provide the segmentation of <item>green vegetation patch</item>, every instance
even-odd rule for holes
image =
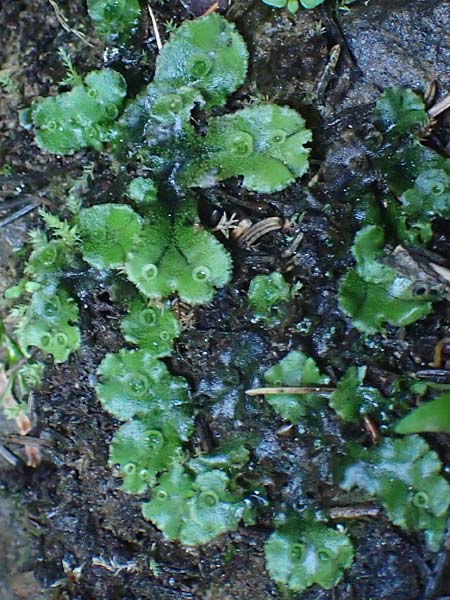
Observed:
[[[357,234],[352,250],[357,263],[356,268],[348,271],[340,281],[338,296],[340,308],[351,317],[354,325],[362,332],[371,333],[382,330],[383,324],[387,322],[392,325],[404,326],[414,322],[430,313],[432,309],[431,301],[426,297],[415,294],[414,289],[414,282],[407,276],[399,273],[393,268],[381,262],[384,243],[384,234],[382,228],[370,225],[365,227]]]
[[[353,549],[350,539],[343,533],[320,522],[296,518],[291,518],[285,523],[278,526],[268,539],[264,546],[267,569],[272,579],[282,587],[295,592],[300,592],[312,585],[317,584],[326,589],[332,588],[341,580],[344,570],[349,567],[353,559]]]
[[[121,420],[127,420],[137,415],[143,414],[156,408],[170,412],[172,409],[180,407],[188,401],[188,387],[184,379],[171,375],[164,363],[156,359],[152,353],[141,350],[127,350],[123,349],[116,353],[107,355],[101,363],[97,371],[100,381],[96,387],[99,398],[107,411]]]
[[[400,421],[397,425],[395,429],[397,433],[404,434],[423,432],[450,432],[450,393],[447,393],[418,407]]]
[[[150,502],[142,504],[144,517],[152,521],[162,531],[167,539],[178,540],[185,545],[192,546],[206,543],[224,532],[236,530],[244,515],[245,505],[242,495],[229,489],[230,483],[228,475],[223,471],[216,469],[192,477],[180,463],[175,463],[170,471],[161,476],[159,484],[154,490],[154,495]]]
[[[336,389],[330,397],[329,404],[341,418],[347,421],[356,422],[360,420],[365,414],[377,414],[383,406],[387,405],[387,399],[375,388],[364,384],[367,367],[363,366],[359,367],[351,366],[340,380],[337,385]]]
[[[194,223],[190,214],[182,211],[173,218],[162,209],[153,212],[151,221],[146,224],[140,240],[129,254],[125,266],[126,275],[137,287],[141,293],[151,299],[165,298],[176,291],[182,300],[191,304],[205,303],[212,299],[215,289],[225,286],[230,278],[232,265],[230,256],[220,243],[208,232]]]
[[[311,387],[327,385],[330,381],[328,377],[321,374],[314,360],[302,352],[298,351],[292,351],[276,365],[270,368],[265,374],[265,380],[270,384],[276,387]],[[280,416],[294,423],[298,423],[310,410],[317,411],[323,404],[324,395],[319,392],[300,394],[287,392],[283,393],[266,395],[265,398]]]
[[[63,289],[58,289],[51,285],[34,292],[28,305],[21,306],[20,316],[17,321],[15,333],[18,344],[25,356],[29,356],[29,349],[33,346],[37,347],[47,354],[51,354],[56,363],[66,362],[71,352],[75,351],[80,346],[80,333],[78,327],[74,324],[78,318],[78,308],[76,304]]]
[[[268,104],[247,107],[230,115],[218,117],[210,121],[208,130],[203,143],[205,151],[201,161],[188,164],[182,177],[190,181],[193,186],[208,187],[222,180],[237,176],[243,176],[242,187],[261,193],[271,193],[279,191],[303,175],[308,170],[308,158],[310,150],[304,145],[312,140],[311,132],[305,128],[305,120],[294,109]]]
[[[141,12],[139,0],[87,0],[87,6],[88,12],[98,35],[109,43],[118,42],[126,42],[138,24]]]
[[[438,550],[444,532],[447,512],[450,502],[450,484],[439,474],[442,465],[436,452],[432,451],[423,439],[414,434],[401,439],[393,439],[385,438],[377,447],[370,449],[354,447],[351,454],[356,461],[346,468],[341,484],[344,489],[349,490],[355,487],[365,490],[369,495],[377,497],[385,508],[388,518],[396,525],[403,529],[413,531],[424,530],[427,543],[432,550]]]
[[[426,111],[424,103],[421,97],[410,89],[394,87],[386,89],[378,101],[374,116],[377,127],[391,138],[397,137],[412,136],[423,127],[428,124],[430,119]]]
[[[295,286],[290,286],[279,272],[274,272],[268,275],[258,275],[251,280],[248,292],[248,301],[249,307],[254,316],[254,320],[270,326],[275,326],[281,324],[286,317],[289,311],[289,305],[292,301],[298,288]]]
[[[138,297],[131,302],[128,316],[124,318],[121,324],[122,331],[126,340],[135,344],[157,358],[167,356],[171,353],[174,340],[180,334],[180,327],[178,321],[168,307],[164,305],[160,307],[152,305],[148,305],[143,299]]]
[[[174,32],[159,54],[156,65],[155,81],[167,83],[175,90],[184,86],[196,89],[200,92],[205,102],[205,109],[221,105],[225,103],[229,95],[238,89],[243,83],[247,72],[248,52],[244,41],[233,25],[217,14],[211,15],[184,23]]]
[[[107,354],[98,368],[97,395],[105,410],[123,422],[111,441],[109,463],[119,473],[125,493],[147,495],[142,514],[163,532],[164,538],[190,546],[203,544],[252,520],[251,478],[256,471],[250,451],[241,440],[223,440],[209,452],[196,454],[193,436],[195,411],[187,381],[170,373],[162,358],[169,356],[180,329],[167,300],[174,293],[187,304],[207,304],[231,279],[232,261],[225,247],[200,224],[193,188],[213,186],[231,177],[242,178],[242,187],[257,193],[275,193],[289,186],[307,171],[311,136],[303,118],[292,108],[257,102],[228,115],[210,111],[223,106],[244,82],[248,65],[248,49],[234,26],[216,13],[185,23],[173,33],[157,57],[154,80],[127,102],[125,78],[108,68],[80,77],[66,58],[69,75],[63,83],[72,89],[46,99],[37,98],[22,116],[22,123],[33,128],[38,146],[51,153],[69,155],[88,147],[101,152],[109,142],[116,160],[112,167],[125,179],[121,189],[131,205],[106,203],[79,210],[81,202],[66,203],[75,216],[65,222],[47,212],[40,213],[48,233],[35,232],[23,279],[7,291],[9,301],[25,296],[30,301],[11,310],[16,324],[17,354],[27,356],[35,346],[62,362],[79,346],[78,307],[61,284],[71,268],[92,273],[104,284],[112,281],[118,290],[126,277],[141,293],[131,297],[121,328],[127,342],[138,347]],[[390,190],[382,207],[365,211],[371,223],[358,232],[352,249],[356,264],[342,279],[339,289],[339,304],[363,333],[381,331],[385,323],[402,327],[431,312],[431,300],[415,294],[412,280],[395,269],[384,242],[430,240],[433,217],[449,217],[449,162],[419,143],[417,136],[430,122],[422,101],[411,90],[387,90],[378,104],[375,120],[381,140],[371,156]],[[351,447],[342,480],[343,489],[358,487],[380,500],[393,523],[408,531],[424,531],[430,547],[436,549],[441,539],[450,498],[450,486],[440,474],[441,462],[420,437],[408,436],[401,439],[385,439],[375,448]],[[266,398],[277,414],[295,424],[327,408],[327,400],[341,419],[356,423],[365,415],[380,416],[387,399],[365,383],[366,367],[350,366],[333,391],[313,359],[295,350],[266,372]],[[303,514],[278,523],[264,546],[268,571],[284,591],[300,592],[314,584],[330,589],[340,581],[354,554],[347,535]],[[256,320],[265,326],[282,324],[296,290],[278,272],[253,278],[247,298]],[[141,9],[137,0],[88,0],[88,9],[98,33],[109,42],[125,42],[138,24]],[[417,409],[398,424],[397,431],[448,429],[448,402],[443,397]],[[43,370],[39,364],[19,372],[24,384],[39,380]],[[297,11],[298,0],[266,0],[267,4]],[[321,0],[300,0],[305,9],[319,5]]]
[[[263,2],[269,6],[276,8],[286,8],[290,13],[295,14],[299,9],[301,4],[302,8],[310,9],[314,8],[323,3],[326,0],[263,0]]]
[[[74,85],[70,91],[45,99],[39,98],[34,101],[30,109],[22,115],[22,122],[33,126],[36,140],[41,149],[57,154],[69,155],[85,147],[91,147],[101,152],[104,143],[110,141],[112,136],[111,126],[118,116],[122,107],[126,93],[126,82],[120,73],[110,69],[103,69],[98,71],[91,71],[84,80]]]
[[[148,413],[141,419],[135,419],[121,426],[113,438],[110,449],[110,463],[119,465],[123,481],[122,490],[132,494],[141,494],[150,486],[155,484],[157,474],[167,469],[177,457],[181,456],[181,441],[187,439],[192,430],[192,418],[180,412],[166,414],[162,411],[153,411]],[[183,438],[179,435],[181,429]]]
[[[112,204],[101,204],[80,211],[78,221],[83,257],[86,262],[98,269],[107,269],[120,267],[125,262],[127,254],[131,251],[135,241],[141,231],[142,220],[128,205]]]

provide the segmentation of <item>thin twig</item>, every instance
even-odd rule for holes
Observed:
[[[429,380],[436,383],[441,384],[450,384],[450,370],[446,369],[422,369],[415,372],[415,377],[419,379]]]
[[[63,29],[68,32],[73,34],[77,37],[84,43],[92,48],[96,47],[87,39],[87,37],[83,33],[75,29],[71,28],[66,18],[62,12],[56,1],[57,0],[48,0],[54,11],[57,19]]]
[[[424,93],[424,102],[427,109],[431,108],[434,105],[438,90],[438,84],[436,79],[432,79],[428,84],[426,89]]]
[[[239,237],[238,241],[239,245],[245,245],[248,247],[255,243],[259,238],[274,230],[278,230],[282,228],[282,222],[280,218],[276,217],[270,217],[260,221],[249,228]]]
[[[436,345],[434,351],[434,359],[432,363],[430,363],[430,367],[438,369],[442,367],[443,357],[443,352],[446,345],[450,343],[450,337],[445,337],[439,341]]]
[[[22,206],[30,200],[30,196],[26,197],[22,196],[20,197],[0,202],[0,211],[4,211],[13,209],[17,207]]]
[[[34,437],[28,436],[19,436],[11,434],[5,436],[5,441],[12,444],[27,445],[37,447],[45,446],[46,447],[51,447],[54,445],[52,441]]]
[[[246,394],[250,396],[265,395],[283,395],[296,394],[300,395],[313,393],[330,394],[334,392],[336,388],[324,387],[320,386],[310,387],[298,387],[279,386],[275,387],[265,387],[250,389],[245,391]]]
[[[304,236],[304,232],[299,232],[294,238],[292,242],[288,248],[284,251],[283,250],[282,257],[285,258],[289,258],[296,254],[298,249],[302,241]]]
[[[450,270],[445,267],[441,265],[436,264],[432,262],[428,263],[432,269],[443,279],[447,282],[450,282]]]
[[[136,573],[139,569],[139,565],[133,561],[129,561],[124,563],[120,563],[115,557],[110,560],[102,557],[92,557],[92,565],[100,567],[110,572],[115,574],[117,576],[123,571],[130,573]]]
[[[436,117],[445,111],[450,108],[450,94],[449,94],[430,108],[428,111],[428,113],[431,118],[435,118]]]
[[[159,52],[162,48],[162,43],[156,19],[154,14],[150,5],[148,5],[148,11],[152,22],[153,32],[154,30],[155,39],[158,50]]]
[[[16,467],[18,466],[20,462],[18,458],[3,446],[1,444],[0,447],[0,456],[7,462]]]
[[[7,370],[4,372],[6,377],[9,379],[12,375],[16,373],[23,365],[27,363],[29,359],[24,357],[25,358],[22,358],[15,364]]]
[[[33,203],[35,204],[30,204],[20,209],[4,219],[0,221],[0,228],[4,227],[8,225],[21,218],[30,212],[36,209],[40,205],[37,203]]]
[[[201,16],[206,16],[211,14],[217,10],[218,10],[219,6],[219,2],[217,1],[213,3]]]
[[[379,507],[371,506],[348,506],[344,507],[337,507],[329,509],[328,513],[332,519],[356,519],[366,517],[376,517],[380,514],[381,510]]]
[[[339,44],[335,44],[330,50],[327,64],[320,78],[316,88],[316,94],[319,99],[323,97],[330,82],[331,78],[334,74],[339,58],[341,54],[341,48]]]
[[[364,415],[363,419],[364,425],[364,426],[370,437],[373,444],[375,444],[379,441],[380,437],[380,434],[376,425],[369,415]]]

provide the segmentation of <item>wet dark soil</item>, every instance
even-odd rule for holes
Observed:
[[[92,390],[93,374],[104,355],[125,345],[118,327],[123,308],[112,300],[117,290],[86,275],[69,283],[82,311],[83,348],[64,365],[48,366],[43,387],[33,395],[37,419],[32,435],[47,442],[39,469],[0,464],[0,600],[51,598],[73,600],[262,600],[281,597],[264,569],[263,547],[274,515],[283,507],[315,506],[326,509],[353,503],[333,483],[331,463],[350,438],[365,444],[368,435],[362,426],[346,430],[330,410],[291,439],[276,434],[282,423],[261,400],[248,398],[243,391],[262,382],[263,372],[292,348],[304,349],[334,381],[352,364],[367,365],[371,382],[386,393],[393,378],[427,366],[438,339],[448,336],[449,306],[438,305],[433,315],[403,330],[391,328],[385,336],[360,337],[336,306],[336,283],[351,262],[349,248],[359,223],[352,209],[351,196],[375,177],[368,162],[365,141],[370,129],[370,113],[381,90],[392,85],[409,86],[422,93],[433,78],[439,80],[441,96],[450,91],[450,0],[371,0],[354,4],[349,12],[335,11],[330,4],[294,15],[269,9],[260,0],[234,1],[225,13],[244,35],[252,54],[248,84],[230,101],[228,109],[239,107],[255,96],[295,107],[305,116],[314,135],[311,172],[302,181],[279,194],[257,197],[231,182],[199,195],[202,219],[209,226],[223,210],[255,222],[270,215],[289,220],[284,229],[269,234],[247,249],[221,237],[234,256],[234,279],[208,306],[185,312],[192,324],[179,339],[169,366],[191,382],[197,417],[193,447],[211,447],[233,434],[241,434],[252,443],[251,475],[271,501],[261,509],[258,524],[224,536],[197,550],[164,541],[160,532],[141,517],[140,500],[123,494],[108,464],[108,445],[118,424],[103,411]],[[61,159],[39,152],[30,135],[18,126],[16,109],[28,105],[33,97],[54,92],[64,72],[56,51],[65,47],[81,74],[106,62],[123,72],[133,90],[152,77],[156,48],[149,20],[131,47],[118,53],[105,51],[92,30],[83,4],[65,0],[58,3],[70,26],[84,33],[92,47],[62,28],[48,0],[3,0],[0,9],[0,71],[9,73],[13,87],[0,89],[0,189],[9,200],[25,194],[52,208],[84,166],[93,164],[95,179],[87,201],[115,199],[119,189],[108,156],[85,152]],[[355,562],[335,590],[311,589],[295,597],[304,600],[417,600],[423,597],[438,556],[427,553],[422,538],[399,531],[383,515],[345,522],[356,549]],[[245,301],[250,278],[278,268],[303,286],[285,323],[277,328],[260,328],[253,323]],[[20,260],[13,259],[37,217],[32,213],[0,230],[1,289],[20,272]],[[204,9],[199,2],[170,0],[153,7],[162,32],[169,19],[179,22]],[[445,462],[450,465],[448,436],[428,437]],[[450,262],[449,230],[443,226],[438,249],[444,261]],[[442,117],[436,130],[436,139],[445,147],[449,137],[448,120]],[[304,238],[295,253],[288,253],[293,237],[302,231]],[[450,582],[443,582],[437,594],[450,594]],[[332,50],[340,47],[338,63],[332,68]],[[15,531],[25,532],[18,542]]]

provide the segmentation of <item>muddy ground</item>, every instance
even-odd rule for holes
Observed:
[[[394,377],[428,366],[436,341],[448,335],[448,305],[437,305],[433,314],[402,331],[391,327],[385,335],[362,339],[336,306],[336,283],[351,262],[349,247],[360,224],[350,201],[358,187],[374,180],[365,144],[374,102],[385,87],[399,85],[421,92],[436,78],[442,96],[450,91],[450,0],[371,0],[354,4],[348,12],[333,10],[332,2],[313,11],[299,11],[296,16],[264,6],[260,0],[234,1],[225,13],[237,26],[249,45],[251,60],[248,82],[229,102],[228,108],[241,107],[250,97],[263,97],[299,109],[313,131],[312,169],[303,180],[280,194],[256,197],[232,181],[200,195],[203,223],[213,226],[223,210],[255,222],[270,215],[292,220],[291,226],[263,237],[248,250],[222,238],[234,256],[234,275],[231,285],[217,295],[210,306],[194,309],[193,327],[182,332],[170,368],[190,380],[198,415],[193,445],[215,444],[237,431],[253,441],[251,469],[263,484],[271,504],[262,508],[258,525],[226,535],[199,549],[188,550],[164,541],[159,531],[141,517],[139,500],[123,494],[107,463],[109,442],[118,424],[103,411],[91,388],[92,375],[103,356],[124,346],[118,325],[123,308],[111,302],[108,286],[92,279],[89,273],[67,282],[81,307],[82,349],[64,365],[48,366],[43,387],[34,394],[35,425],[31,435],[44,441],[42,466],[33,469],[0,461],[0,600],[170,600],[262,600],[281,597],[264,569],[263,547],[273,516],[281,506],[306,506],[313,501],[324,510],[351,502],[332,482],[331,461],[349,439],[366,442],[368,433],[361,427],[344,428],[332,412],[291,439],[276,434],[282,423],[261,400],[245,397],[244,390],[261,383],[263,372],[290,349],[301,348],[316,359],[322,370],[335,379],[351,364],[367,364],[370,382],[387,393]],[[48,0],[2,0],[0,11],[0,74],[10,74],[11,85],[0,88],[0,168],[0,197],[7,201],[25,194],[51,209],[85,165],[94,165],[95,180],[86,201],[120,199],[120,192],[107,155],[88,151],[62,159],[40,153],[29,134],[18,126],[17,108],[27,106],[34,97],[54,92],[64,71],[56,51],[67,49],[82,74],[105,63],[123,72],[134,90],[151,79],[157,46],[148,20],[132,47],[119,53],[105,52],[90,26],[83,2],[60,1],[58,5],[72,27],[84,33],[92,47],[61,26]],[[450,595],[450,581],[435,577],[435,565],[446,557],[428,554],[421,538],[397,530],[382,516],[345,522],[356,548],[355,562],[335,590],[311,589],[294,597],[303,600],[415,600]],[[260,328],[252,322],[245,300],[249,281],[256,273],[268,273],[280,266],[290,279],[303,285],[288,320],[279,329]],[[33,211],[26,217],[0,229],[1,289],[14,279],[27,229],[37,222]],[[179,23],[199,10],[197,1],[153,3],[162,34],[169,19]],[[431,247],[450,264],[450,233],[443,223]],[[430,142],[444,148],[450,139],[449,119],[442,116]],[[450,466],[449,436],[428,436],[428,440]],[[304,237],[294,256],[288,254],[291,240],[302,231]],[[340,46],[339,60],[333,69],[331,50]],[[21,458],[21,447],[10,443],[8,448]],[[0,424],[3,438],[10,425]]]

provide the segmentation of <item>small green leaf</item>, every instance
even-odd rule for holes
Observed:
[[[76,350],[80,344],[80,333],[78,327],[67,325],[69,324],[60,324],[53,326],[42,321],[31,321],[23,327],[17,335],[20,346],[25,356],[29,356],[28,349],[31,345],[39,348],[44,352],[53,356],[55,363],[61,363],[66,361],[72,352]]]
[[[123,156],[125,150],[130,157],[139,152],[145,156],[147,151],[152,155],[165,157],[165,165],[175,159],[177,152],[186,152],[186,136],[192,129],[190,122],[191,114],[195,105],[202,105],[204,101],[199,92],[191,87],[179,86],[173,88],[170,82],[152,82],[134,99],[129,102],[113,130],[113,149],[118,156]]]
[[[272,579],[283,587],[295,592],[301,592],[315,583],[326,589],[332,588],[341,580],[344,570],[351,565],[353,558],[353,548],[351,542],[347,536],[319,522],[296,519],[291,519],[285,524],[277,528],[271,535],[264,546],[267,569]]]
[[[422,222],[435,216],[450,217],[450,178],[443,169],[429,169],[422,172],[416,179],[414,188],[410,189],[403,193],[400,199],[402,210],[410,221],[417,221]]]
[[[263,2],[269,6],[276,8],[283,8],[287,5],[287,1],[289,0],[263,0]]]
[[[141,494],[150,486],[154,486],[157,474],[167,469],[181,452],[181,441],[176,430],[173,426],[170,419],[162,411],[147,414],[140,420],[135,419],[122,426],[115,435],[112,441],[110,451],[110,464],[119,464],[121,475],[124,479],[122,489],[128,493]],[[190,431],[192,427],[192,419],[184,416],[186,423],[186,430]]]
[[[179,462],[175,462],[171,469],[162,475],[157,486],[153,488],[152,501],[142,504],[142,511],[145,518],[149,520],[161,530],[166,538],[172,540],[179,539],[182,527],[187,517],[189,499],[194,495],[193,484],[193,478],[187,473]]]
[[[268,325],[278,325],[285,319],[288,309],[288,303],[291,301],[294,294],[291,290],[291,286],[286,282],[281,273],[275,272],[268,275],[258,275],[251,280],[248,292],[248,301],[250,309],[253,313],[256,321],[259,321]]]
[[[203,544],[228,531],[236,530],[243,515],[245,506],[238,495],[228,492],[229,478],[223,471],[213,470],[197,475],[193,486],[195,493],[189,503],[189,515],[180,532],[180,541],[184,544],[189,546]]]
[[[305,120],[293,109],[269,104],[264,104],[245,108],[230,115],[215,118],[210,123],[204,142],[205,156],[202,160],[187,165],[181,179],[193,186],[208,187],[219,181],[236,176],[243,176],[242,184],[245,188],[262,193],[271,193],[282,190],[307,171],[309,150],[304,145],[312,140],[311,132],[305,128]]]
[[[286,7],[291,14],[295,14],[299,8],[299,1],[303,8],[308,9],[312,9],[323,3],[325,0],[261,0],[266,4],[275,8],[282,8]]]
[[[363,384],[366,372],[366,366],[361,367],[351,366],[337,384],[336,390],[330,397],[329,404],[342,419],[353,422],[357,422],[363,415],[368,414],[378,411],[379,407],[386,403],[386,399],[382,395],[377,389]]]
[[[120,42],[126,42],[137,25],[139,21],[141,9],[138,0],[87,0],[87,6],[88,12],[98,35],[109,43]]]
[[[78,327],[72,324],[78,319],[78,307],[65,291],[57,288],[52,284],[33,293],[30,303],[26,310],[24,318],[20,320],[16,329],[17,341],[24,355],[29,356],[28,350],[29,346],[36,346],[46,353],[52,355],[56,363],[65,362],[71,353],[80,346],[80,333]]]
[[[447,510],[450,503],[450,486],[440,474],[441,464],[436,452],[430,450],[426,442],[418,436],[412,435],[399,439],[385,438],[378,447],[370,449],[356,447],[352,449],[351,456],[358,460],[346,468],[341,486],[346,490],[358,487],[366,491],[369,495],[377,497],[385,508],[388,518],[396,525],[404,529],[413,531],[424,530],[427,543],[433,550],[437,550],[444,532]]]
[[[383,264],[378,259],[383,255],[384,241],[384,233],[382,228],[376,226],[368,225],[358,232],[355,237],[352,252],[357,262],[357,272],[366,282],[377,283],[389,283],[393,281],[396,275],[395,271],[391,268]]]
[[[174,340],[179,335],[180,331],[179,323],[170,310],[165,306],[159,307],[146,304],[141,298],[137,298],[131,303],[129,314],[122,322],[121,327],[126,340],[135,344],[157,358],[169,355],[172,351]]]
[[[128,195],[134,202],[138,208],[144,208],[149,207],[157,202],[157,189],[155,184],[151,179],[139,177],[131,181],[128,187]]]
[[[384,323],[400,326],[405,326],[430,313],[432,309],[431,303],[428,298],[414,294],[414,282],[406,276],[399,274],[392,268],[381,262],[381,256],[384,243],[384,234],[381,227],[367,225],[355,237],[355,243],[352,250],[357,262],[356,269],[350,269],[341,279],[338,293],[339,305],[342,310],[353,319],[353,324],[361,331],[367,333],[374,333],[381,330]]]
[[[199,474],[194,478],[187,473],[180,464],[175,463],[171,470],[161,476],[159,485],[154,488],[154,494],[151,501],[143,504],[143,511],[144,517],[150,520],[162,531],[166,538],[173,540],[179,540],[183,545],[192,546],[206,543],[225,532],[236,530],[245,510],[245,505],[238,495],[228,492],[229,477],[222,471],[214,470]]]
[[[206,108],[210,108],[224,104],[230,94],[237,90],[244,81],[247,69],[248,57],[248,52],[244,41],[233,25],[217,13],[193,20],[184,22],[171,36],[169,40],[162,48],[156,63],[155,82],[163,82],[172,86],[174,93],[180,86],[187,86],[199,90],[206,101]]]
[[[97,394],[105,409],[120,420],[127,420],[137,415],[141,415],[155,409],[170,411],[174,408],[183,406],[188,401],[188,386],[183,378],[172,376],[168,371],[164,363],[158,360],[150,353],[143,350],[122,350],[115,354],[108,354],[100,364],[96,374],[100,377],[100,381],[96,386]]]
[[[168,297],[172,293],[176,291],[183,301],[193,304],[206,303],[212,299],[215,287],[221,288],[229,281],[231,273],[231,258],[222,245],[209,233],[200,227],[193,224],[190,217],[181,212],[173,219],[162,211],[158,213],[155,209],[152,213],[152,222],[145,226],[141,240],[129,254],[125,267],[128,278],[137,286],[141,293],[152,299]]]
[[[222,445],[215,451],[199,455],[189,461],[189,468],[196,473],[201,473],[215,469],[226,471],[228,473],[241,470],[247,463],[250,457],[249,451],[241,444],[237,441],[230,441]]]
[[[314,360],[300,351],[292,351],[276,365],[267,371],[264,376],[266,381],[276,387],[283,386],[303,386],[307,387],[329,384],[329,378],[321,374]],[[274,394],[266,395],[265,398],[279,415],[293,423],[298,423],[310,409],[314,410],[323,405],[323,396],[317,393],[309,394]]]
[[[65,247],[63,243],[59,241],[54,240],[40,244],[33,250],[29,258],[25,267],[25,273],[31,276],[37,281],[45,281],[57,277],[60,273],[65,263]]]
[[[300,2],[304,8],[308,9],[312,9],[323,3],[326,0],[300,0]]]
[[[413,134],[420,128],[425,126],[429,121],[429,117],[427,113],[422,99],[410,89],[404,88],[391,88],[386,90],[378,101],[375,113],[376,124],[380,129],[391,137],[402,136],[406,134]]]
[[[125,261],[127,255],[141,231],[142,223],[141,219],[128,205],[112,204],[102,204],[81,210],[79,214],[79,229],[81,240],[81,246],[84,260],[98,269],[107,269],[121,266]]]
[[[406,296],[411,283],[408,279],[399,280],[400,285],[396,288],[397,279],[386,288],[383,284],[366,283],[352,268],[341,279],[338,292],[339,306],[352,320],[353,325],[362,332],[371,334],[381,330],[385,322],[397,326],[406,326],[429,314],[432,310],[432,303],[422,296]],[[406,299],[392,295],[401,290]]]
[[[450,393],[443,395],[439,398],[428,402],[415,409],[397,424],[395,431],[400,434],[406,434],[422,432],[450,432]]]
[[[126,92],[126,83],[121,74],[109,69],[104,69],[99,71],[91,71],[86,77],[84,82],[74,86],[72,90],[53,97],[35,100],[31,108],[30,117],[35,129],[36,141],[41,148],[55,154],[71,154],[85,147],[92,147],[100,152],[104,142],[111,140],[111,124],[118,116],[121,109]]]

